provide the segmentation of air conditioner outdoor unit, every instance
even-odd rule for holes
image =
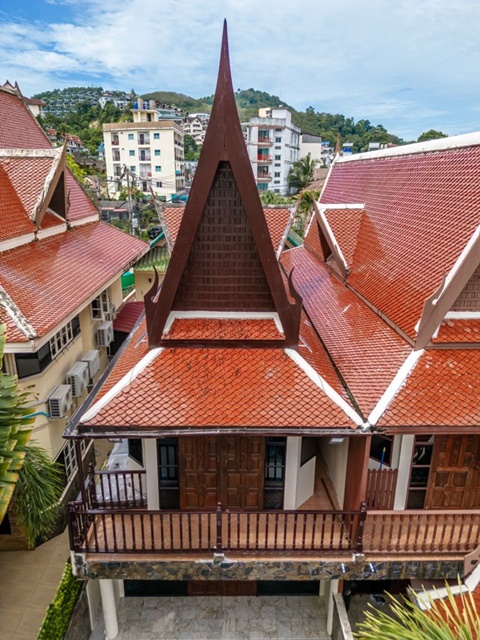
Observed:
[[[98,350],[90,350],[84,354],[81,358],[81,362],[85,362],[88,364],[89,376],[90,379],[93,379],[95,375],[98,371],[100,367],[100,358]]]
[[[80,361],[75,364],[66,374],[66,383],[72,386],[72,397],[81,397],[87,386],[89,379],[89,370],[88,363]]]
[[[72,389],[70,385],[67,384],[63,385],[58,385],[49,396],[48,401],[50,415],[52,419],[62,418],[66,416],[71,408],[72,404]]]
[[[112,342],[114,338],[113,327],[113,321],[108,321],[102,323],[98,326],[96,334],[97,340],[97,345],[100,347],[106,347]]]

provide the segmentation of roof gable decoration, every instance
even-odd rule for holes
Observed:
[[[459,256],[449,273],[445,274],[439,287],[430,297],[425,300],[421,317],[415,328],[417,333],[415,349],[424,349],[430,341],[436,334],[442,322],[452,313],[451,309],[468,283],[474,275],[480,264],[480,224]],[[471,312],[464,312],[463,318],[472,318]],[[455,313],[454,317],[460,317]]]
[[[329,209],[341,210],[342,209],[348,210],[349,209],[364,210],[365,204],[333,204],[329,205],[321,204],[320,201],[314,201],[314,206],[315,214],[312,218],[310,225],[314,224],[314,220],[318,225],[318,229],[324,255],[326,262],[331,255],[344,280],[348,277],[351,265],[348,264],[346,259],[327,219],[325,212]],[[310,233],[310,226],[307,232]]]
[[[6,161],[10,160],[12,161],[24,159],[51,159],[51,164],[42,186],[31,209],[27,214],[38,230],[40,228],[45,214],[50,207],[53,212],[64,218],[66,217],[66,210],[65,183],[64,179],[66,151],[65,146],[61,148],[35,149],[0,149],[0,160]],[[14,187],[22,200],[21,187],[18,186]]]
[[[145,305],[150,348],[159,347],[169,314],[174,311],[277,312],[286,338],[283,346],[298,347],[301,305],[297,296],[291,301],[286,291],[268,229],[248,155],[237,112],[230,70],[226,21],[224,25],[219,71],[212,112],[190,194],[173,249],[170,262],[162,287],[158,290],[158,277],[145,297]]]

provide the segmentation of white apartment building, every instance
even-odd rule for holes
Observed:
[[[300,146],[299,157],[303,158],[310,154],[311,159],[315,160],[316,166],[320,166],[324,163],[323,160],[322,149],[323,149],[321,136],[318,136],[307,134],[302,133],[300,137]]]
[[[287,194],[289,189],[288,184],[288,175],[293,163],[299,159],[300,129],[292,123],[291,114],[286,108],[260,108],[258,117],[251,118],[248,125],[247,138],[247,148],[259,191],[271,190],[283,194]]]
[[[198,117],[188,116],[183,124],[183,129],[184,133],[189,135],[193,137],[198,144],[203,144],[205,138],[206,128],[208,123],[204,124]]]
[[[184,170],[184,133],[180,124],[171,120],[161,119],[153,101],[148,102],[138,98],[136,108],[132,110],[134,123],[116,123],[103,125],[104,146],[109,196],[115,198],[122,187],[127,185],[126,166],[131,182],[145,194],[150,193],[150,189],[162,200],[169,201],[174,194],[183,193],[185,185]]]

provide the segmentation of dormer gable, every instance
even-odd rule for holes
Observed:
[[[230,70],[226,22],[224,28],[219,72],[212,111],[194,180],[162,287],[158,291],[158,278],[145,297],[146,314],[150,348],[160,346],[170,313],[238,314],[245,317],[249,314],[268,313],[278,317],[284,339],[275,346],[298,347],[301,300],[295,293],[290,279],[292,301],[287,294],[268,229],[249,159],[237,112]]]

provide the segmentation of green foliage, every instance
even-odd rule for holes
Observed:
[[[193,137],[193,136],[186,134],[184,136],[184,153],[185,161],[197,161],[199,157],[200,153],[200,149],[197,143]]]
[[[431,129],[419,135],[417,142],[420,142],[432,140],[448,137],[447,135],[442,132],[435,130]]]
[[[77,602],[83,585],[82,581],[78,580],[72,573],[70,559],[67,562],[60,582],[54,599],[49,606],[36,640],[63,640],[68,628],[73,611]]]
[[[66,163],[69,168],[75,177],[79,182],[83,184],[85,177],[87,177],[87,172],[78,165],[71,154],[66,154]]]
[[[51,460],[47,451],[33,444],[21,447],[25,455],[22,468],[19,472],[16,488],[12,501],[12,505],[18,515],[19,522],[23,525],[29,548],[34,548],[37,539],[45,537],[52,532],[57,522],[58,514],[58,503],[63,490],[62,467]]]
[[[355,636],[359,640],[432,640],[478,640],[480,636],[480,617],[471,592],[463,593],[456,599],[453,595],[451,589],[447,584],[447,599],[434,599],[428,594],[430,609],[422,610],[405,598],[400,603],[390,596],[393,616],[386,612],[376,610],[370,606],[366,613],[366,621],[359,624],[360,632]],[[459,607],[458,598],[461,603]]]
[[[288,181],[290,188],[291,188],[297,191],[305,187],[312,182],[315,168],[315,162],[311,157],[310,152],[305,157],[300,159],[294,163],[288,174]]]
[[[145,94],[141,96],[144,100],[155,100],[161,103],[190,112],[208,113],[211,109],[212,101],[208,102],[212,98],[204,98],[196,99],[184,94],[168,91],[156,91]]]
[[[285,197],[280,194],[273,191],[265,191],[260,193],[260,199],[263,205],[277,205],[292,204],[292,198]]]
[[[34,410],[24,406],[30,399],[30,394],[19,389],[16,376],[8,375],[0,371],[0,522],[2,521],[12,498],[16,486],[19,481],[22,466],[25,462],[25,448],[31,436],[31,426],[35,419],[30,417]],[[1,367],[6,339],[5,333],[6,325],[0,325],[0,367]]]
[[[316,190],[304,190],[295,197],[297,201],[297,205],[294,224],[294,230],[302,237],[303,237],[314,209],[314,201],[319,200],[320,192]]]

